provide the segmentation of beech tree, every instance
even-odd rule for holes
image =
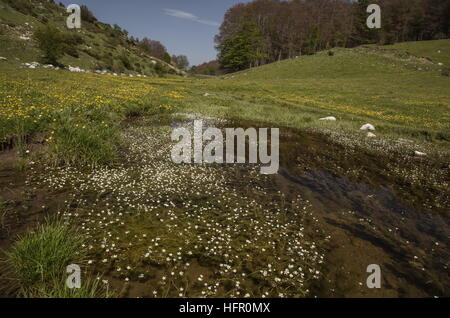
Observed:
[[[159,59],[163,60],[167,51],[166,47],[158,41],[152,40],[146,37],[140,42],[140,46],[150,55]]]
[[[226,13],[219,34],[215,37],[216,47],[218,51],[218,59],[224,69],[231,70],[237,70],[306,54],[313,54],[317,51],[334,47],[352,47],[357,45],[373,43],[384,44],[406,41],[426,40],[446,38],[450,37],[450,0],[377,0],[376,2],[381,8],[381,29],[368,29],[367,24],[367,6],[372,3],[367,0],[350,1],[342,0],[292,0],[288,1],[274,0],[255,0],[248,3],[240,3],[229,9]],[[249,20],[253,26],[253,30],[248,29],[244,32],[243,27]],[[246,36],[246,32],[255,33],[256,39]]]

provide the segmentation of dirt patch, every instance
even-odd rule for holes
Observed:
[[[0,260],[4,258],[3,252],[9,250],[18,237],[30,231],[34,228],[48,216],[56,216],[58,212],[64,206],[64,202],[67,197],[67,193],[59,193],[43,188],[37,188],[32,185],[27,183],[27,176],[29,172],[30,166],[26,165],[22,168],[17,165],[21,160],[16,149],[11,149],[0,152],[0,256]],[[6,290],[0,289],[0,297],[15,297]],[[29,145],[30,153],[41,148],[41,145]],[[0,274],[0,283],[2,286],[6,285],[7,281]]]

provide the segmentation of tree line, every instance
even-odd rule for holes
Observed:
[[[380,44],[392,44],[398,42],[450,38],[450,0],[379,0],[375,1],[363,0],[354,1],[336,0],[255,0],[248,3],[237,4],[226,12],[219,34],[215,38],[218,52],[218,60],[222,68],[228,71],[236,71],[302,55],[313,54],[318,51],[335,47],[352,47],[363,44],[375,43]],[[382,29],[369,29],[366,24],[368,14],[366,9],[372,2],[381,6]]]

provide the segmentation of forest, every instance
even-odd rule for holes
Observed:
[[[219,62],[222,68],[231,72],[258,66],[277,61],[303,55],[309,55],[321,50],[330,49],[334,47],[352,47],[365,44],[392,44],[400,42],[444,39],[450,37],[450,0],[380,0],[376,2],[381,8],[382,25],[380,29],[369,29],[366,24],[368,16],[367,7],[375,1],[363,0],[354,1],[334,0],[294,0],[290,1],[270,0],[255,0],[251,2],[238,4],[228,10],[224,17],[219,33],[215,39]]]

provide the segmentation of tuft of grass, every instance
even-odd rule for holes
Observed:
[[[13,210],[8,206],[8,202],[1,197],[0,198],[0,228],[3,229],[5,228],[6,218],[9,214],[13,212]]]
[[[6,276],[10,282],[5,288],[13,291],[18,297],[33,298],[94,298],[113,297],[113,293],[109,291],[108,287],[101,284],[100,278],[82,277],[81,288],[69,289],[66,285],[66,267],[71,264],[82,263],[85,253],[82,247],[84,241],[83,237],[61,221],[47,219],[44,223],[38,226],[36,230],[28,233],[18,239],[11,251],[6,252]]]
[[[80,165],[94,165],[107,164],[113,161],[115,157],[118,137],[116,128],[111,126],[99,125],[78,124],[76,125],[65,125],[55,131],[54,138],[50,146],[50,150],[49,154],[52,160],[55,164]]]
[[[6,261],[10,268],[14,279],[18,282],[21,287],[25,287],[47,282],[51,281],[56,277],[61,277],[61,274],[65,273],[66,266],[81,259],[83,255],[83,251],[81,248],[83,241],[82,237],[60,221],[51,221],[47,219],[44,224],[39,225],[37,229],[24,235],[18,239],[12,250],[6,253]]]
[[[93,278],[82,279],[81,288],[70,289],[66,286],[65,281],[56,279],[49,284],[42,284],[24,291],[22,295],[25,298],[110,298],[115,297],[113,292],[109,290],[108,285],[102,285],[100,278],[92,279]]]

